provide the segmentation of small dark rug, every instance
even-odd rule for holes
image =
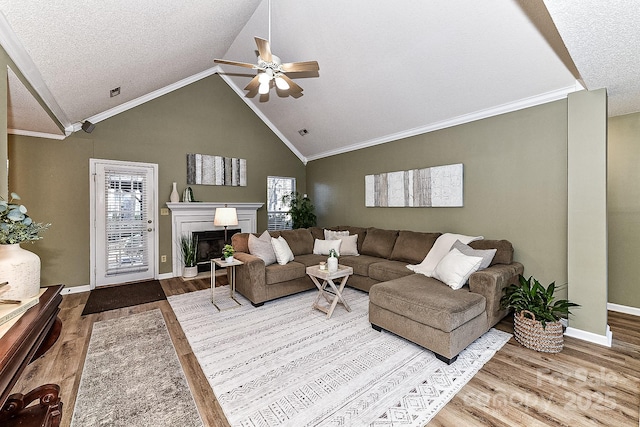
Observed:
[[[167,299],[158,279],[149,281],[135,283],[110,287],[95,289],[91,291],[87,302],[82,313],[82,316],[90,314],[153,302]]]

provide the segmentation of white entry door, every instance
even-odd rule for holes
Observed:
[[[90,164],[92,183],[91,199],[92,249],[92,287],[151,279],[157,278],[157,215],[156,211],[157,201],[157,165],[153,164],[91,159]]]

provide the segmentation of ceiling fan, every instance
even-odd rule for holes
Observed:
[[[258,94],[267,94],[274,81],[276,87],[281,90],[288,90],[291,95],[301,94],[303,89],[284,73],[311,72],[320,70],[317,61],[310,61],[287,63],[283,64],[278,56],[272,54],[269,42],[259,37],[255,37],[256,42],[259,54],[257,64],[246,63],[221,59],[214,59],[215,63],[225,64],[255,69],[259,70],[257,75],[253,78],[245,88],[245,90],[252,91],[258,88]]]

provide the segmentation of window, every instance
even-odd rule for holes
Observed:
[[[273,230],[292,229],[292,224],[288,212],[289,208],[283,204],[282,197],[296,191],[296,179],[289,177],[283,177],[267,176],[267,204],[268,226],[268,230]]]

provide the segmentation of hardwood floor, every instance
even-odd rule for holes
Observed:
[[[536,353],[521,346],[512,338],[450,402],[438,413],[428,426],[638,426],[640,401],[640,317],[609,312],[609,324],[613,333],[613,344],[611,349],[572,338],[565,338],[565,349],[559,354]],[[161,310],[202,418],[207,427],[229,426],[167,300],[80,317],[89,293],[64,295],[60,316],[63,322],[62,336],[46,355],[32,363],[15,388],[13,392],[26,392],[44,383],[58,383],[62,388],[63,415],[62,426],[69,426],[93,323],[157,308]],[[167,296],[209,288],[209,279],[184,281],[179,278],[160,281]],[[496,327],[513,333],[512,322],[508,317]]]

